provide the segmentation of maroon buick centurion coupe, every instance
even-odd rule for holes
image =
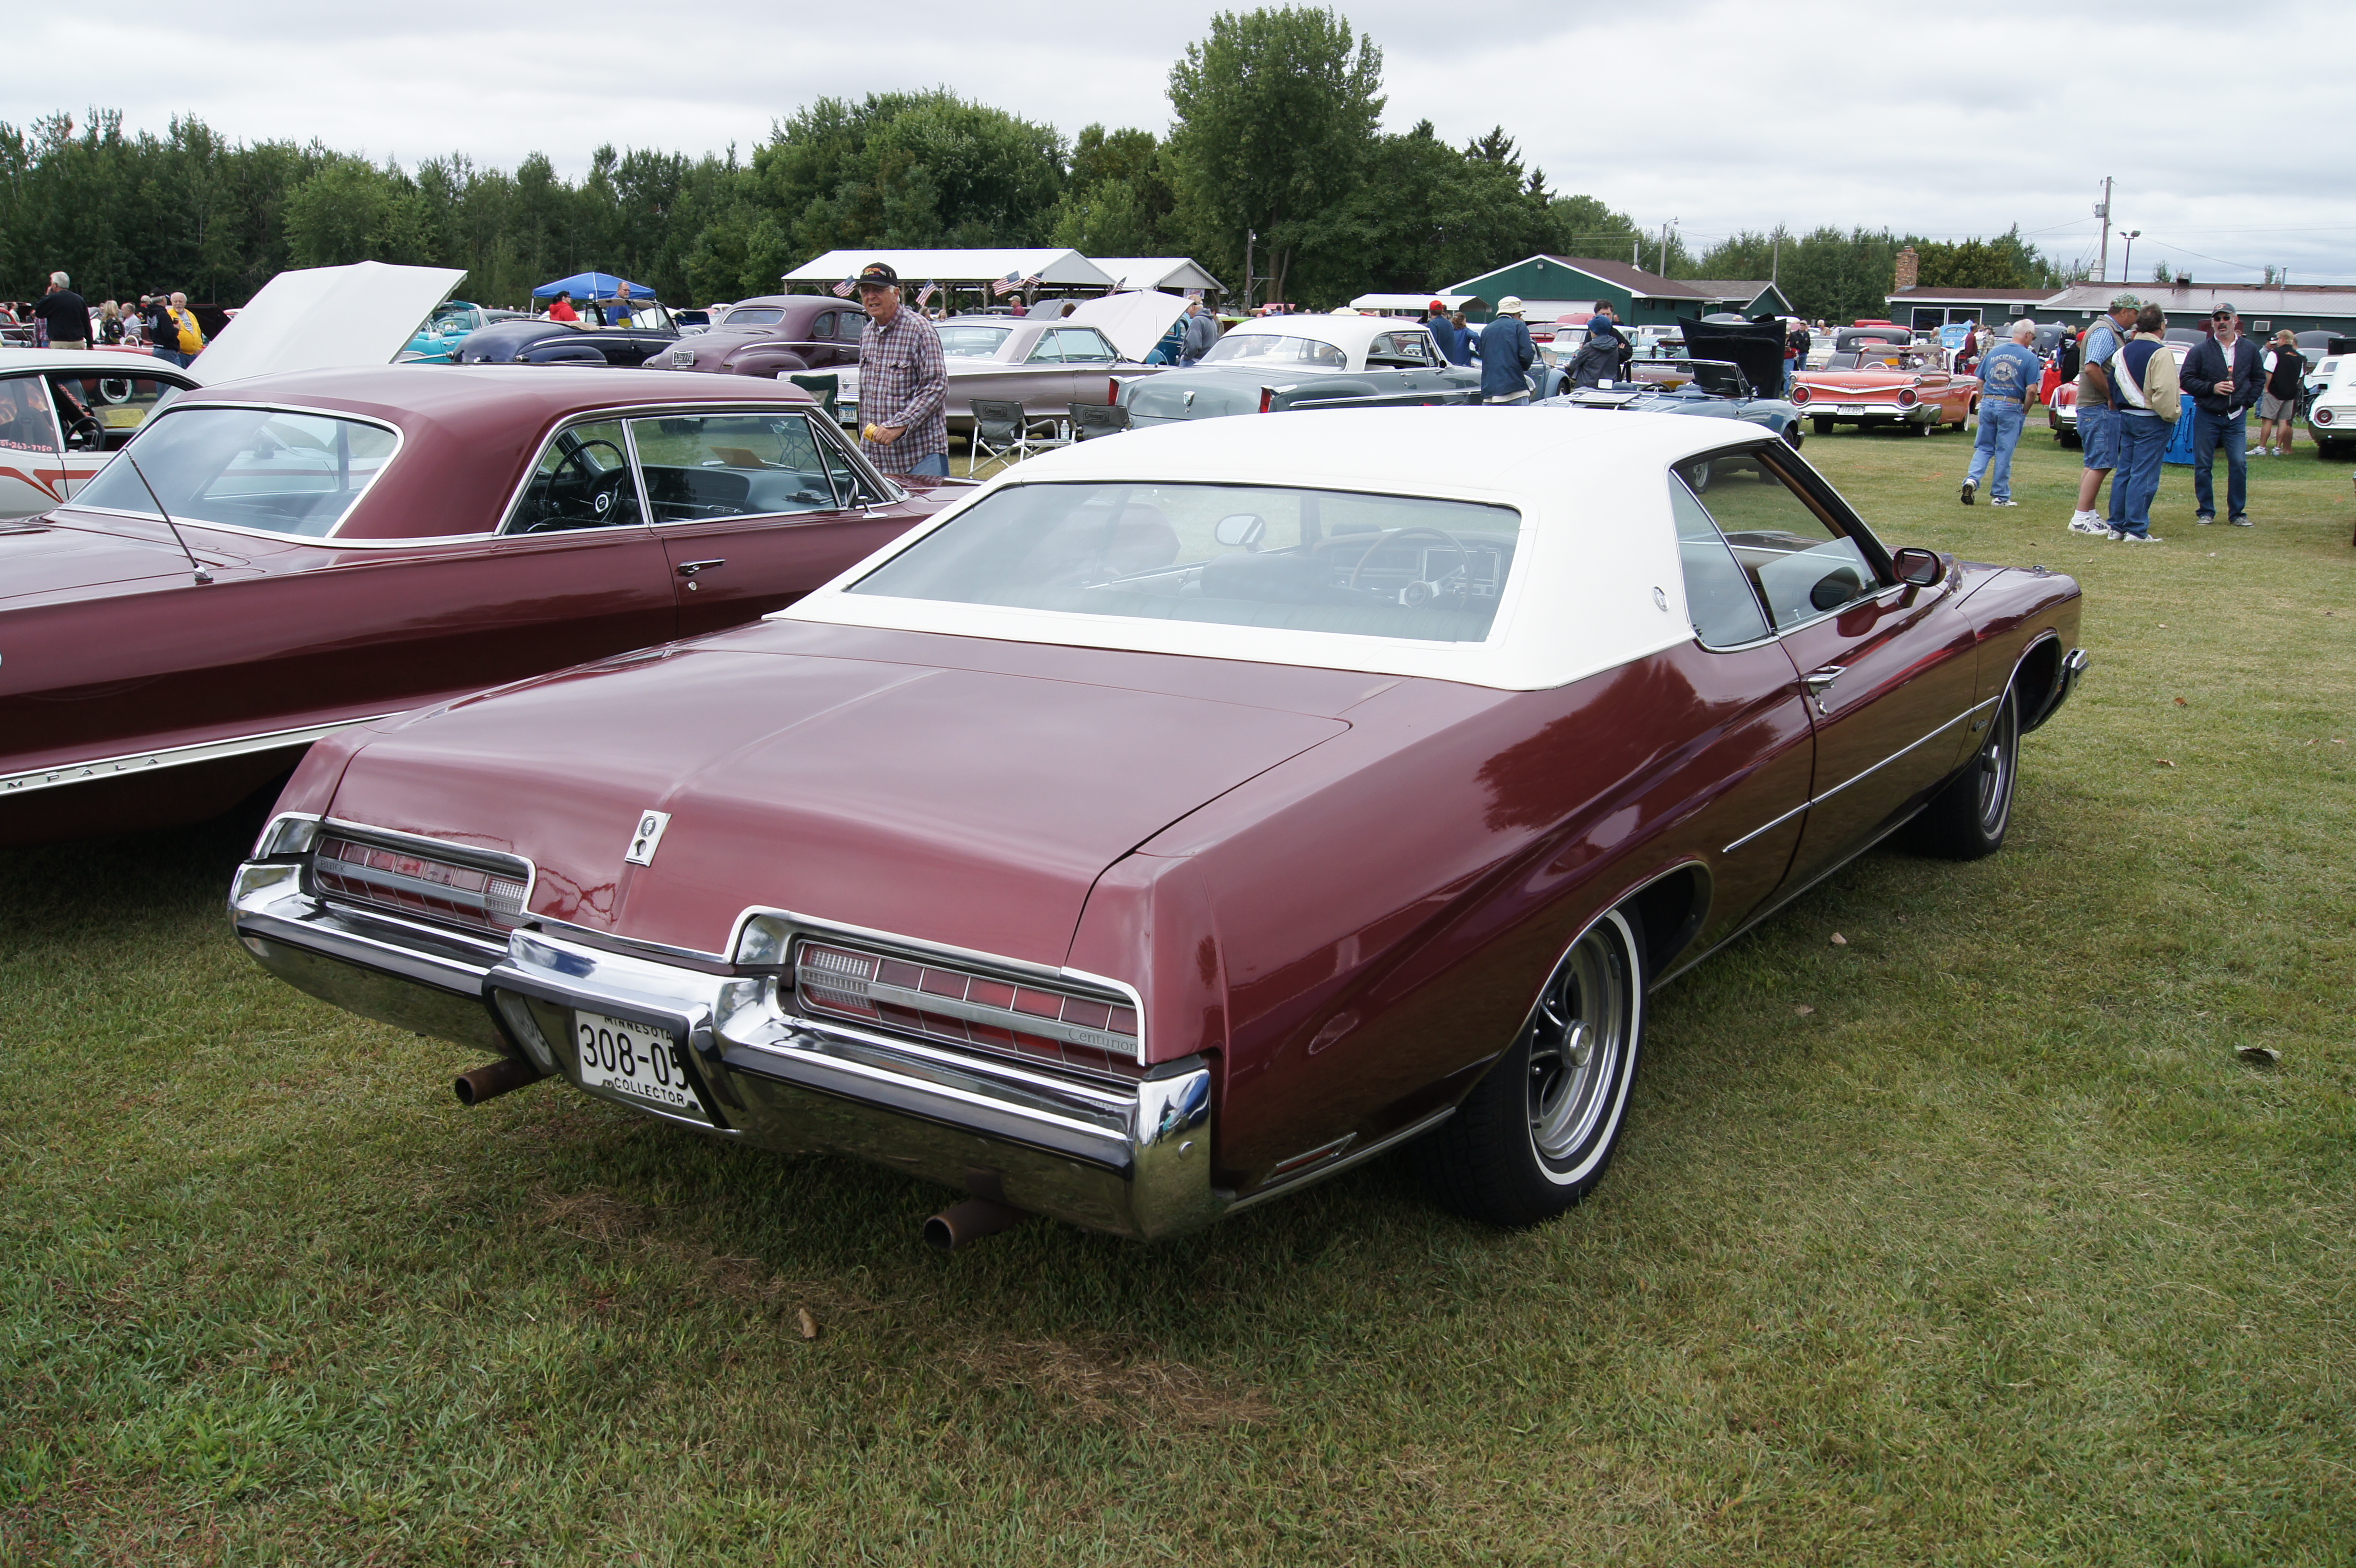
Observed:
[[[1134,1238],[1183,1232],[1415,1140],[1441,1197],[1467,1214],[1514,1226],[1557,1215],[1596,1186],[1622,1133],[1651,991],[1893,832],[1932,855],[1978,857],[2006,838],[2024,735],[2054,715],[2080,675],[2078,586],[2065,575],[1884,547],[1833,489],[1772,435],[1671,415],[1568,420],[1544,410],[1432,408],[1178,424],[1026,461],[766,622],[344,731],[313,747],[233,886],[240,939],[275,974],[354,1011],[493,1052],[457,1086],[468,1102],[550,1076],[694,1133],[781,1150],[848,1151],[968,1191],[927,1232],[949,1245],[1033,1211]]]
[[[873,471],[798,388],[744,379],[548,367],[402,366],[265,375],[179,393],[96,476],[45,515],[0,524],[0,844],[166,825],[216,814],[293,766],[305,745],[340,727],[593,659],[750,621],[818,586],[967,488],[959,481],[912,495]]]

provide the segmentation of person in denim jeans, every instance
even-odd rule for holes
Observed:
[[[2133,330],[2141,302],[2134,295],[2123,294],[2114,297],[2105,317],[2096,320],[2085,335],[2082,368],[2076,390],[2077,428],[2084,456],[2077,507],[2069,525],[2073,532],[2104,535],[2112,532],[2096,506],[2104,479],[2118,467],[2117,423],[2111,405],[2111,390],[2105,367]]]
[[[2114,542],[2155,543],[2162,542],[2149,532],[2149,511],[2159,487],[2163,458],[2181,407],[2176,363],[2165,342],[2166,314],[2157,304],[2140,307],[2136,334],[2115,354],[2108,367],[2112,402],[2118,424],[2119,466],[2113,482],[2108,536]]]
[[[1978,413],[1980,428],[1960,497],[1962,504],[1972,505],[1983,475],[1990,477],[1993,507],[2011,507],[2010,477],[2012,458],[2023,429],[2027,395],[2042,372],[2042,363],[2029,346],[2037,331],[2033,321],[2024,317],[2011,326],[2010,341],[1987,352],[1980,364],[1983,390]]]
[[[2212,524],[2217,511],[2213,485],[2213,461],[2222,445],[2228,461],[2228,521],[2236,526],[2252,526],[2247,513],[2246,417],[2265,388],[2258,347],[2239,333],[2239,317],[2231,304],[2220,303],[2212,312],[2212,336],[2193,347],[2181,368],[2182,389],[2195,400],[2196,416],[2192,456],[2198,523]]]

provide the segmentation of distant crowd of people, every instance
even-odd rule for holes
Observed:
[[[145,348],[155,356],[185,367],[205,348],[207,339],[183,293],[141,296],[132,306],[110,299],[93,306],[73,289],[67,272],[52,272],[43,298],[26,306],[0,306],[0,325],[32,328],[34,347],[59,349],[83,349],[95,345]]]

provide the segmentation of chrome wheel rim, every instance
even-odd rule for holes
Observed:
[[[2008,818],[2014,778],[2017,725],[2016,708],[2008,696],[2001,705],[1979,753],[1978,822],[1984,834],[1992,837],[2003,830]]]
[[[1526,1099],[1532,1145],[1543,1159],[1558,1163],[1576,1159],[1610,1116],[1619,1091],[1632,1013],[1627,955],[1609,918],[1585,934],[1559,965],[1539,998],[1529,1026]]]

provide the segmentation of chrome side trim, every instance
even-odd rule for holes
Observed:
[[[257,734],[152,751],[129,753],[0,776],[0,794],[22,793],[159,768],[182,766],[252,753],[305,746],[337,731],[382,720],[406,709],[327,724]]]
[[[184,532],[217,532],[292,546],[337,551],[411,549],[442,547],[485,541],[497,536],[490,531],[409,538],[381,538],[295,535],[267,531],[239,524],[194,520],[181,524]],[[59,512],[84,511],[94,517],[121,517],[156,521],[156,513],[84,505],[78,499],[70,499],[56,509]]]
[[[1802,883],[1780,894],[1704,951],[1694,954],[1652,982],[1646,991],[1656,991],[1738,940],[1904,827],[1921,813],[1922,806],[1904,813]]]
[[[1913,742],[1820,794],[1812,795],[1808,800],[1786,811],[1725,847],[1720,854],[1730,854],[1814,806],[1828,800],[1907,755],[1978,713],[2000,702],[2003,693],[1976,703]]]
[[[1429,1133],[1452,1116],[1458,1107],[1451,1104],[1341,1157],[1306,1170],[1289,1179],[1269,1183],[1249,1194],[1238,1197],[1226,1205],[1226,1212],[1232,1213],[1251,1208],[1276,1197],[1289,1195],[1329,1179]]]

